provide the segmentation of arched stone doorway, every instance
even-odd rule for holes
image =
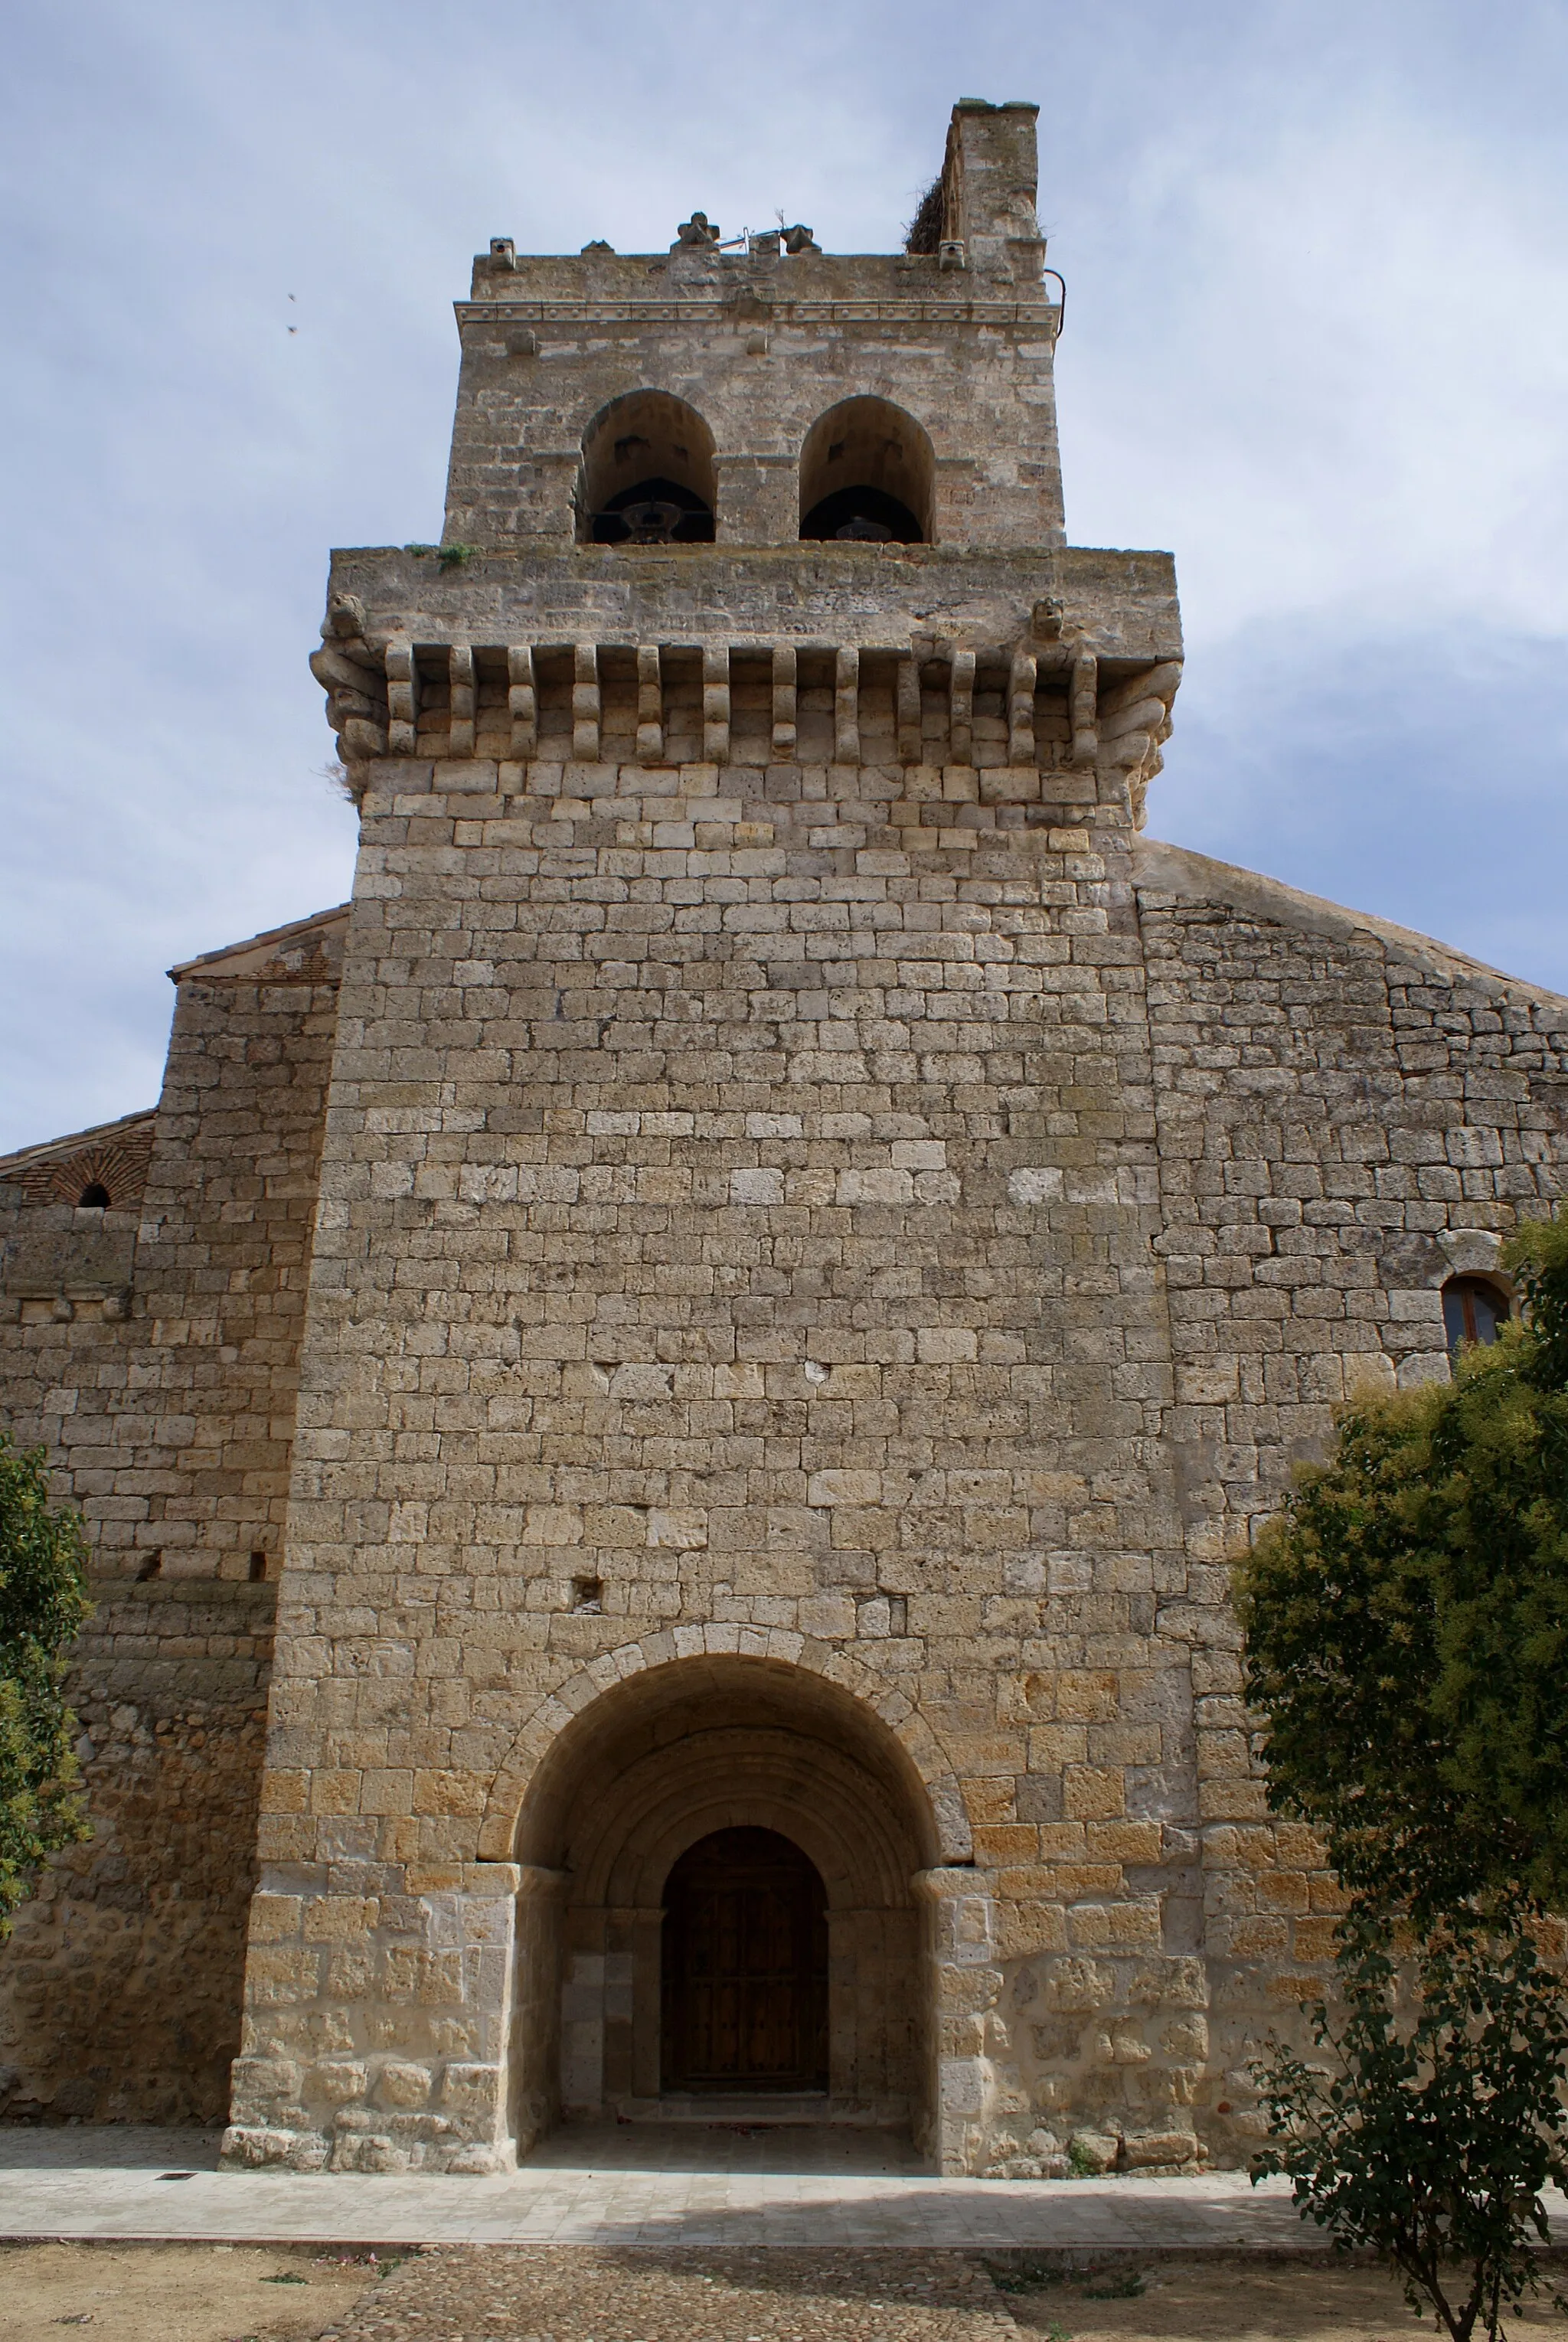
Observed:
[[[711,1655],[644,1669],[603,1694],[565,1724],[533,1771],[518,1820],[514,1853],[524,1867],[514,2023],[514,2130],[521,2148],[560,2120],[656,2111],[662,2097],[698,2097],[770,2087],[816,2092],[824,2118],[911,2123],[918,2140],[934,2147],[939,1931],[924,1881],[940,1857],[930,1801],[898,1737],[847,1690],[804,1668],[762,1659]],[[707,2018],[694,2011],[692,1960],[729,1962],[714,1983],[738,1989],[755,1982],[749,2021],[773,2032],[743,2057],[732,2048],[704,2070],[691,2036]],[[693,1884],[709,1895],[706,1950],[693,1943]],[[714,1930],[750,1925],[763,1932],[749,1947],[714,1944]],[[821,2010],[812,2007],[814,1926],[823,1938]],[[812,1917],[810,1879],[818,1884],[820,1918]]]

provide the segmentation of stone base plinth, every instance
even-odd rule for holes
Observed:
[[[229,2167],[282,2167],[300,2170],[492,2174],[515,2166],[508,2114],[509,1987],[514,1948],[518,1867],[506,1864],[460,1864],[441,1867],[336,1862],[270,1872],[253,1904],[244,2053],[234,2064],[232,2117],[222,2156]]]

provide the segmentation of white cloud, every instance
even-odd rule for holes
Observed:
[[[0,102],[0,172],[10,226],[0,256],[8,337],[0,424],[13,462],[0,576],[7,671],[0,742],[0,1147],[129,1109],[152,1096],[167,1024],[169,962],[341,898],[350,880],[353,822],[317,775],[331,748],[308,672],[328,545],[427,537],[436,532],[456,364],[450,304],[492,233],[537,250],[661,246],[694,202],[736,228],[785,209],[838,249],[890,249],[939,160],[948,106],[963,92],[1042,100],[1043,205],[1071,290],[1061,389],[1070,522],[1079,541],[1171,545],[1179,555],[1193,656],[1154,824],[1223,853],[1280,856],[1283,876],[1351,871],[1360,899],[1432,926],[1447,915],[1444,854],[1413,750],[1454,658],[1493,656],[1503,679],[1485,699],[1491,766],[1453,785],[1473,809],[1503,769],[1532,775],[1530,806],[1550,825],[1563,750],[1536,645],[1563,631],[1564,200],[1561,145],[1568,20],[1542,0],[1484,15],[1463,0],[1105,1],[1088,12],[1004,0],[959,21],[933,0],[772,8],[619,0],[567,17],[544,5],[230,0],[227,6],[15,0]],[[1522,956],[1543,969],[1557,893],[1552,856],[1514,852],[1507,791],[1462,831],[1471,893],[1507,906]],[[1336,787],[1316,790],[1303,749],[1331,708]],[[1311,815],[1257,824],[1261,800]]]
[[[1139,248],[1129,278],[1099,281],[1090,295],[1091,333],[1063,347],[1063,402],[1076,526],[1125,542],[1141,528],[1178,547],[1190,628],[1203,641],[1263,616],[1337,608],[1348,625],[1385,624],[1392,610],[1461,626],[1479,611],[1489,626],[1568,628],[1568,586],[1560,552],[1568,521],[1568,189],[1529,164],[1503,172],[1497,154],[1393,106],[1362,102],[1331,125],[1285,124],[1273,137],[1203,171],[1191,156],[1153,155],[1128,211]]]

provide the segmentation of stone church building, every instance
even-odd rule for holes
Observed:
[[[93,1537],[95,1604],[73,1676],[97,1836],[52,1867],[0,1955],[0,2104],[14,2117],[223,2118],[231,2162],[361,2170],[503,2168],[560,2120],[710,2113],[908,2126],[934,2169],[1054,2177],[1076,2161],[1161,2171],[1244,2157],[1255,2116],[1245,2061],[1327,1950],[1335,1899],[1308,1837],[1268,1817],[1241,1705],[1226,1564],[1351,1388],[1445,1376],[1451,1340],[1507,1311],[1499,1237],[1563,1188],[1568,1004],[1421,937],[1144,835],[1183,659],[1172,558],[1066,544],[1052,391],[1062,300],[1035,219],[1035,107],[964,100],[905,253],[830,255],[804,227],[730,240],[697,214],[655,255],[481,255],[466,301],[444,545],[337,552],[315,670],[363,823],[353,902],[184,965],[158,1106],[0,1161],[0,1422],[47,1452]]]

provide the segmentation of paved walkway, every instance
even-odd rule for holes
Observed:
[[[639,2126],[563,2130],[514,2175],[495,2178],[217,2171],[218,2133],[118,2126],[0,2129],[0,2237],[401,2243],[968,2247],[1313,2247],[1322,2237],[1297,2217],[1283,2182],[1251,2189],[1243,2174],[1224,2171],[1196,2179],[1111,2178],[1054,2182],[942,2179],[921,2170],[906,2145],[887,2132]],[[1554,2230],[1568,2242],[1568,2204],[1551,2198]]]

